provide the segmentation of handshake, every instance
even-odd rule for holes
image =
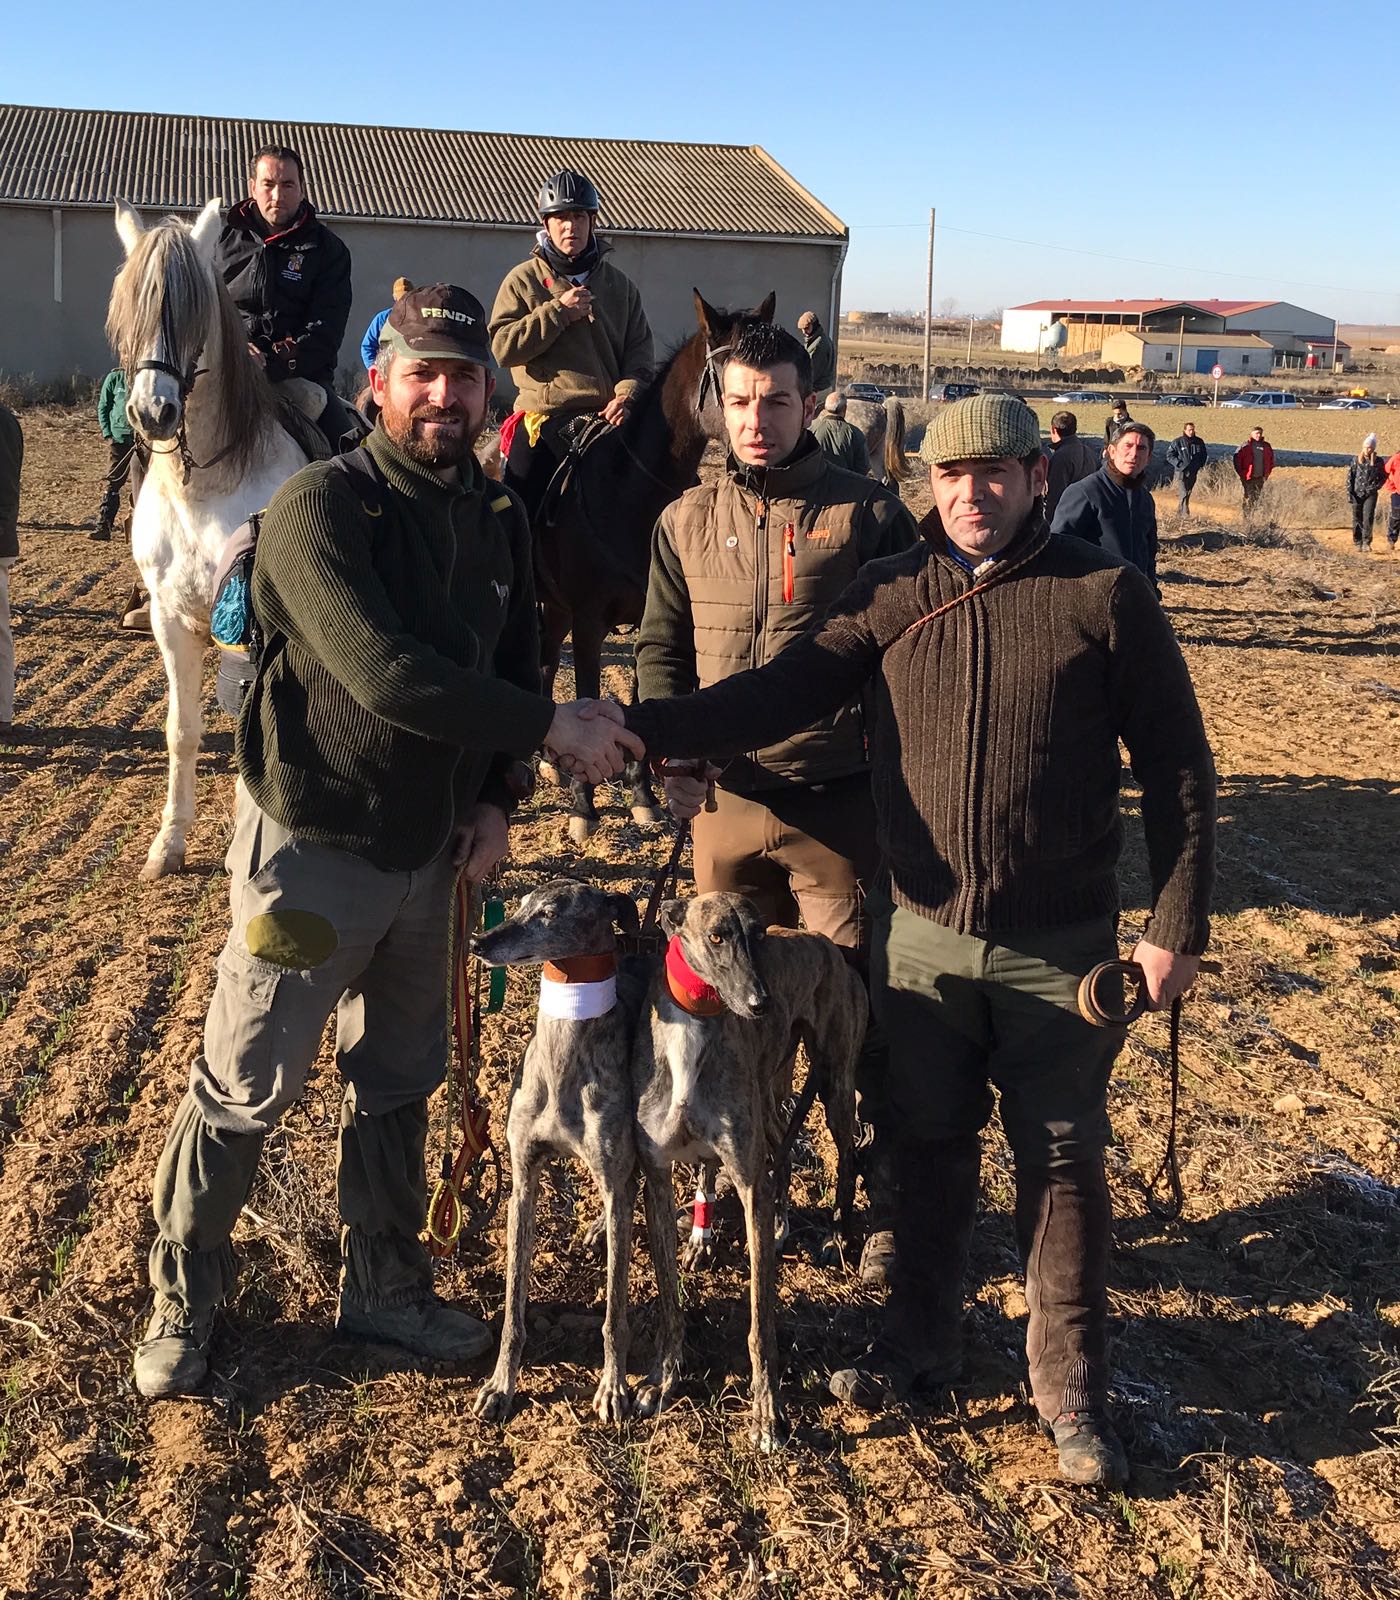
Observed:
[[[621,772],[629,760],[644,758],[645,747],[640,739],[625,727],[623,706],[612,700],[580,700],[558,706],[543,742],[544,749],[560,768],[574,777],[592,783],[602,783]]]

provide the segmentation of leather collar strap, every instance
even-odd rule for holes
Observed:
[[[665,959],[665,972],[669,993],[678,1006],[690,1014],[699,1017],[713,1017],[725,1009],[717,990],[696,974],[686,959],[678,936],[673,936],[668,943]]]
[[[608,952],[603,954],[565,958],[558,962],[546,961],[543,966],[543,976],[553,982],[562,984],[598,982],[614,975],[617,969],[616,953]]]

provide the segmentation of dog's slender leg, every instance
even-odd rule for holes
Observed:
[[[616,1424],[625,1420],[632,1408],[632,1396],[627,1384],[626,1370],[629,1339],[628,1312],[628,1285],[635,1179],[629,1175],[621,1185],[613,1185],[600,1173],[598,1177],[603,1203],[608,1252],[607,1301],[603,1332],[604,1362],[592,1407],[601,1421]]]
[[[778,1396],[776,1382],[776,1251],[773,1240],[774,1212],[772,1181],[765,1172],[754,1183],[735,1181],[744,1208],[751,1267],[751,1318],[749,1341],[752,1370],[752,1414],[750,1442],[763,1453],[773,1453],[785,1447],[789,1431]]]
[[[643,1165],[645,1216],[657,1290],[657,1325],[656,1350],[651,1372],[637,1391],[635,1409],[638,1415],[651,1416],[660,1411],[672,1399],[682,1371],[683,1320],[681,1313],[676,1255],[676,1236],[673,1218],[674,1198],[670,1165],[654,1167]]]
[[[696,1192],[690,1205],[685,1208],[683,1214],[690,1216],[691,1224],[680,1258],[682,1268],[688,1272],[712,1263],[715,1255],[713,1220],[707,1221],[703,1228],[696,1220],[696,1206],[703,1202],[706,1210],[701,1214],[711,1219],[717,1197],[717,1179],[718,1165],[713,1159],[702,1161],[697,1169]]]
[[[506,1293],[500,1349],[494,1372],[478,1392],[473,1403],[474,1412],[486,1421],[503,1423],[510,1413],[524,1347],[529,1265],[532,1254],[538,1189],[545,1155],[544,1149],[512,1150],[513,1185],[508,1209]]]

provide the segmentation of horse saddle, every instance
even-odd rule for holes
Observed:
[[[569,418],[553,431],[553,437],[549,441],[560,458],[541,499],[536,519],[537,528],[551,526],[559,506],[568,493],[577,467],[583,456],[602,438],[615,432],[612,425],[598,413],[584,413]],[[541,432],[542,441],[548,437],[548,432]]]

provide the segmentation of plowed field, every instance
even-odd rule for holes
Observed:
[[[659,1420],[608,1431],[587,1410],[600,1355],[601,1269],[576,1240],[593,1207],[580,1173],[545,1184],[527,1359],[516,1416],[500,1431],[476,1423],[469,1404],[483,1368],[420,1370],[388,1349],[340,1343],[331,1332],[337,1262],[332,1167],[337,1088],[328,1055],[310,1094],[275,1137],[237,1237],[245,1274],[214,1339],[214,1381],[200,1398],[150,1405],[132,1393],[128,1359],[144,1313],[150,1176],[201,1031],[227,915],[221,857],[233,809],[232,728],[212,712],[186,873],[150,887],[136,879],[163,798],[163,679],[154,645],[115,630],[130,575],[124,548],[86,540],[103,456],[85,417],[28,412],[22,562],[12,577],[20,680],[16,726],[0,759],[0,1596],[328,1600],[332,1597],[991,1596],[1400,1596],[1400,561],[1352,556],[1347,535],[1243,537],[1224,509],[1164,542],[1165,598],[1195,673],[1223,780],[1217,976],[1204,979],[1186,1015],[1182,1138],[1189,1209],[1178,1226],[1153,1219],[1139,1186],[1160,1160],[1166,1128],[1165,1023],[1138,1026],[1113,1087],[1117,1401],[1137,1473],[1127,1495],[1101,1496],[1062,1485],[1025,1399],[1007,1152],[992,1141],[970,1291],[970,1370],[946,1406],[853,1418],[824,1397],[826,1372],[869,1333],[879,1301],[794,1246],[782,1266],[780,1325],[794,1442],[781,1458],[756,1460],[747,1445],[744,1262],[729,1225],[717,1269],[688,1287],[693,1376],[688,1398]],[[557,793],[544,791],[520,821],[507,882],[512,896],[560,867],[638,891],[668,838],[627,823],[617,802],[586,849],[569,845]],[[488,1319],[500,1316],[504,1230],[497,1224],[442,1272],[442,1291]],[[500,1129],[509,1073],[527,1038],[533,997],[521,978],[486,1036],[485,1080]],[[636,1371],[649,1357],[651,1288],[642,1248],[633,1275]],[[1124,867],[1127,937],[1142,923],[1144,876],[1136,838]],[[796,1184],[803,1207],[819,1205],[824,1181],[811,1156]]]

